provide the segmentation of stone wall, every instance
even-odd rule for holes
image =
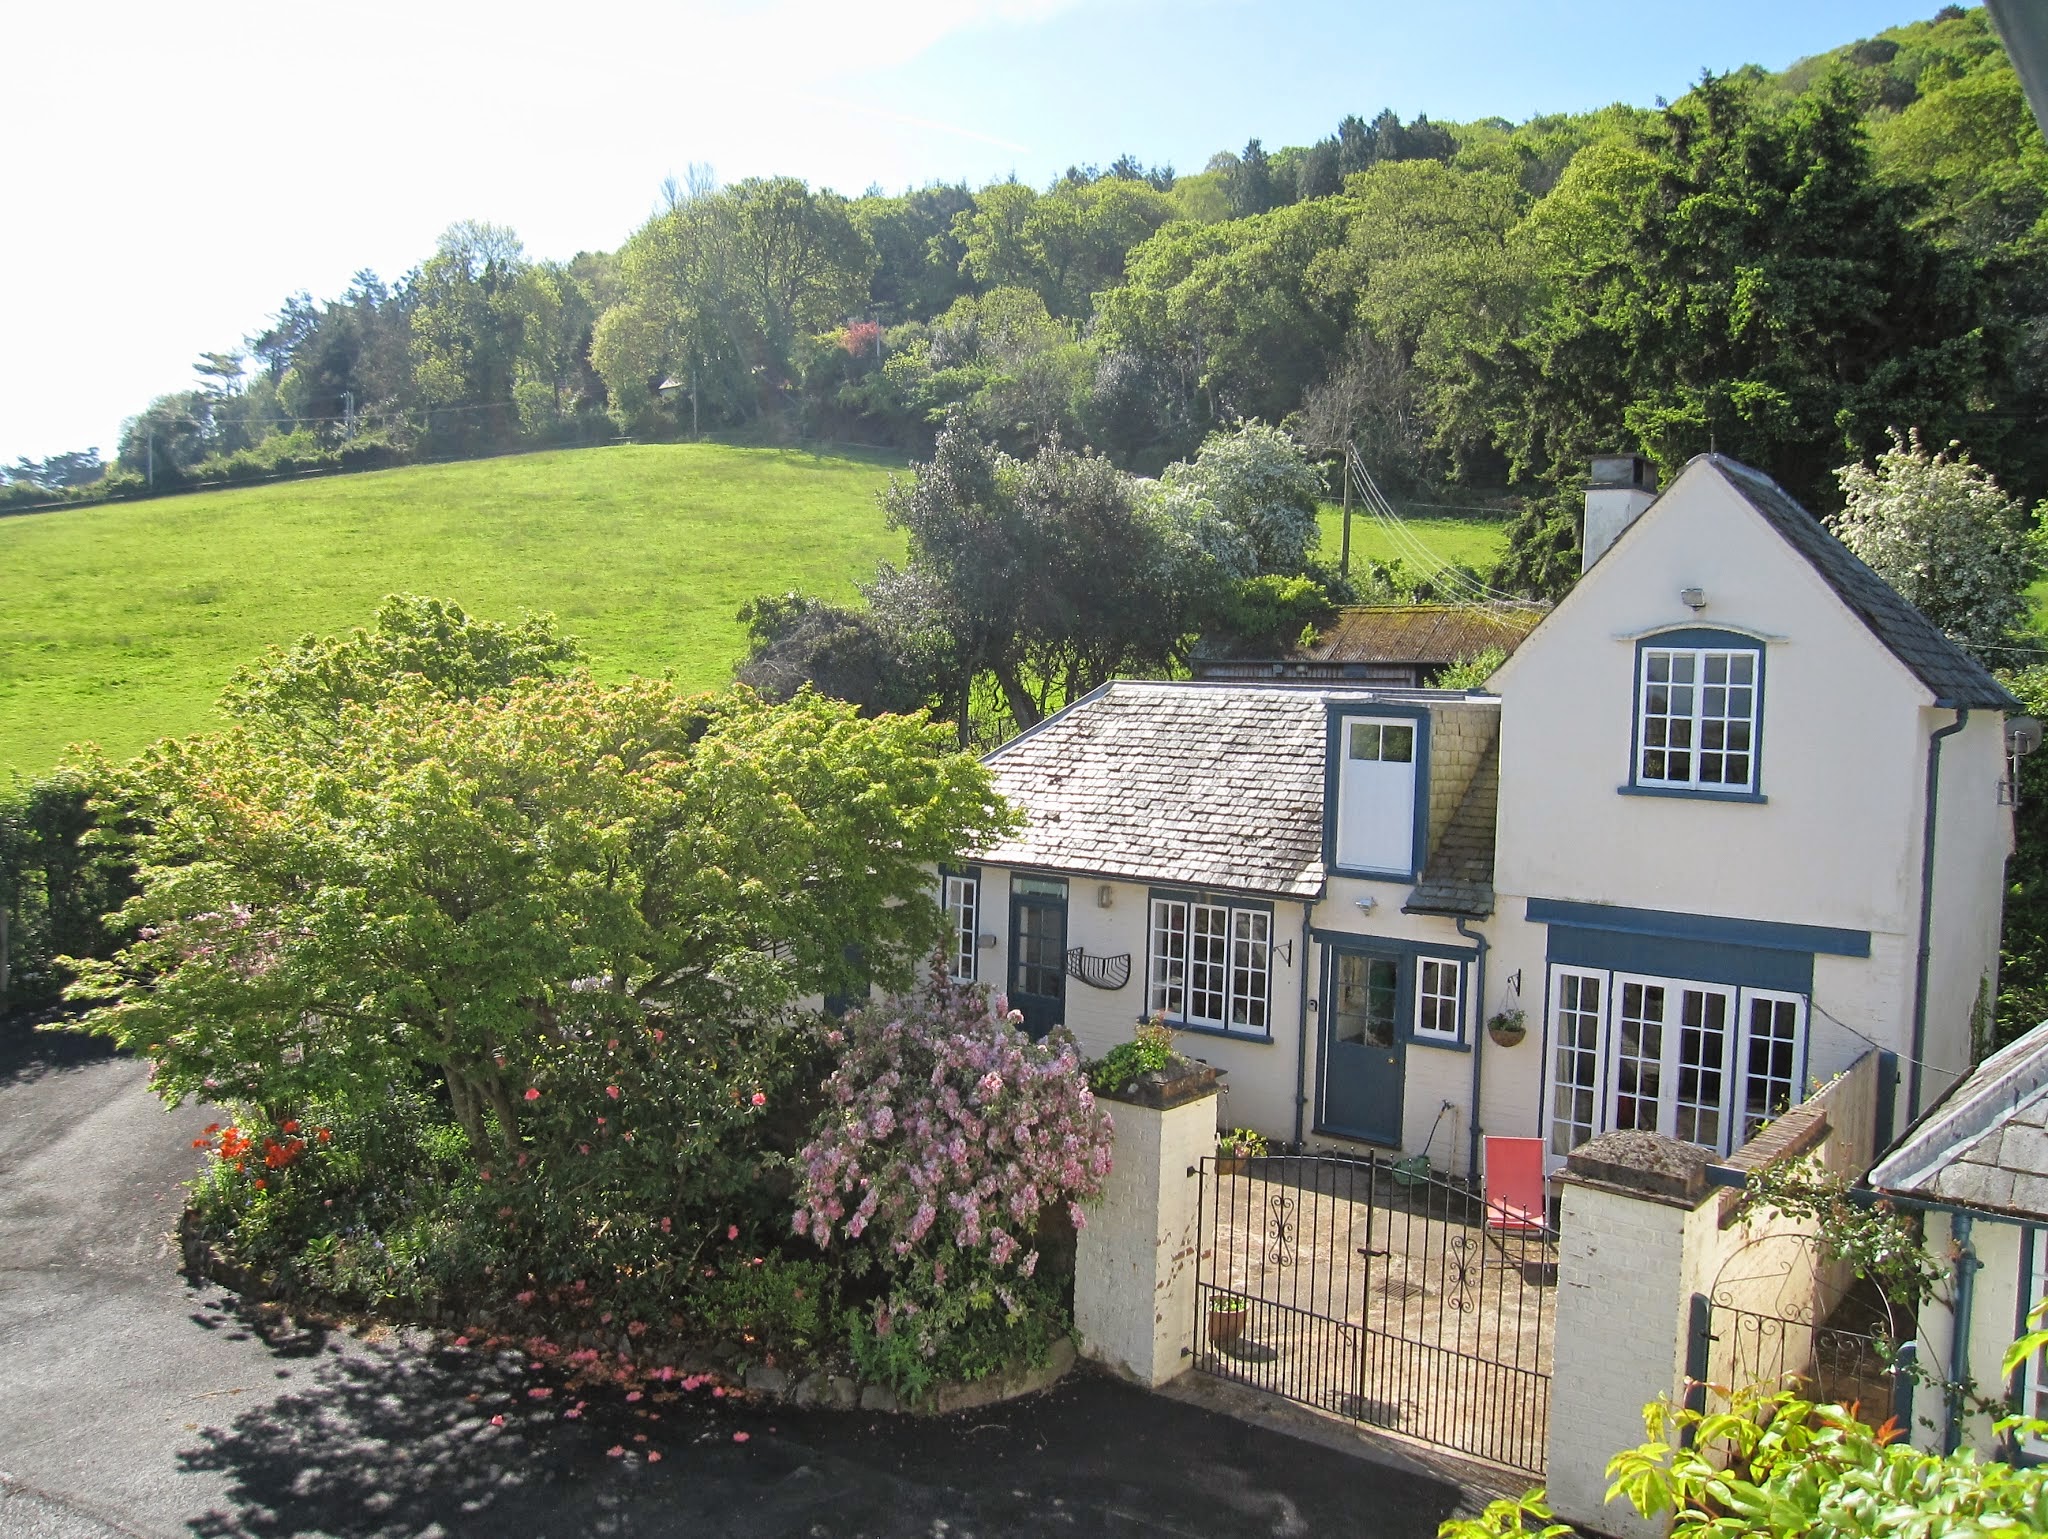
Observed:
[[[1426,853],[1434,850],[1479,766],[1498,733],[1499,714],[1495,706],[1439,706],[1432,710],[1430,727],[1429,794]]]

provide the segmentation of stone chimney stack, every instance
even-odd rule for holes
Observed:
[[[1595,456],[1591,462],[1591,476],[1585,492],[1585,507],[1582,540],[1582,571],[1590,569],[1620,535],[1656,500],[1657,494],[1648,461],[1637,453]]]

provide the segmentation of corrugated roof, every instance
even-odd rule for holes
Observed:
[[[1543,609],[1437,604],[1355,605],[1344,608],[1314,644],[1291,656],[1318,662],[1447,665],[1497,646],[1511,654],[1544,614]]]
[[[2048,1218],[2048,1023],[1988,1058],[1966,1077],[1869,1173],[1870,1184],[1883,1191],[1998,1211],[2032,1219]]]
[[[1822,523],[1765,474],[1723,455],[1705,456],[1794,549],[1799,552],[1876,637],[1945,705],[2006,711],[2020,710],[2019,703],[1978,661],[1948,637],[1834,536]]]
[[[1425,872],[1403,907],[1403,912],[1484,918],[1495,910],[1494,867],[1499,787],[1499,747],[1497,734],[1474,773],[1460,802],[1430,858]]]

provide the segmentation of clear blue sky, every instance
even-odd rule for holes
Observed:
[[[0,252],[0,460],[115,443],[119,422],[156,394],[187,387],[198,352],[236,346],[291,290],[333,296],[361,266],[395,277],[430,253],[439,230],[460,217],[513,225],[536,257],[617,246],[653,207],[662,177],[708,161],[722,181],[782,172],[850,193],[941,179],[1047,181],[1073,162],[1106,163],[1122,151],[1189,171],[1256,135],[1270,148],[1316,139],[1348,112],[1510,117],[1678,96],[1700,73],[1752,62],[1774,67],[1934,11],[1934,0],[1419,0],[1289,4],[1238,0],[787,0],[454,6],[419,0],[319,6],[218,0],[194,7],[24,0],[0,13],[0,182],[8,214]]]

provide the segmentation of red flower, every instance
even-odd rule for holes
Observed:
[[[286,1134],[296,1133],[300,1127],[300,1122],[296,1119],[289,1119],[280,1124],[280,1130]]]
[[[326,1128],[322,1128],[318,1130],[318,1140],[324,1143],[331,1141],[332,1133],[330,1129]]]
[[[524,1099],[530,1102],[537,1101],[540,1097],[540,1091],[536,1088],[529,1087],[524,1094]]]

